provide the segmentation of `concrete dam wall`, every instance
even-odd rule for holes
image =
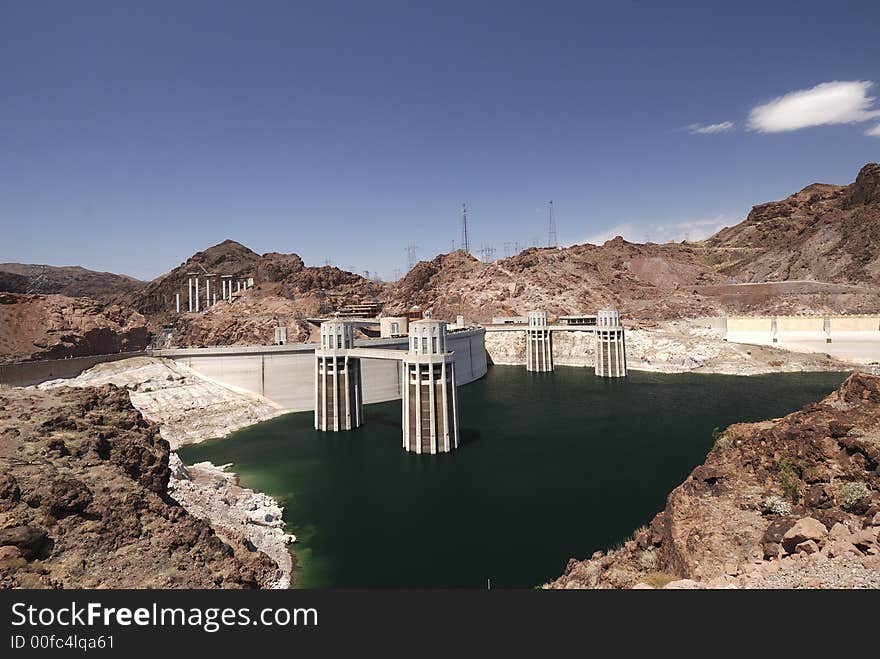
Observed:
[[[730,317],[725,319],[725,340],[735,343],[766,345],[801,352],[827,354],[837,358],[858,362],[875,362],[880,360],[880,315],[858,315],[842,316],[826,315],[780,316]]]
[[[202,348],[185,348],[151,351],[150,355],[169,358],[190,368],[207,378],[232,389],[258,394],[284,409],[293,412],[314,410],[315,382],[315,344],[293,344],[278,346],[257,346]],[[452,332],[447,335],[447,348],[453,351],[458,385],[466,384],[484,376],[487,369],[485,330],[479,328]],[[361,372],[364,404],[377,403],[401,398],[401,362],[392,360],[361,358]],[[388,339],[369,339],[356,341],[356,347],[406,351],[408,347],[407,337]]]

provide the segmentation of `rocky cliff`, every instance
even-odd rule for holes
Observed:
[[[148,345],[152,332],[148,321],[140,314],[122,306],[100,302],[89,298],[72,298],[59,295],[26,295],[0,293],[0,362],[27,359],[47,359],[142,350]]]
[[[110,385],[97,388],[44,390],[0,389],[0,573],[0,587],[50,588],[254,588],[271,584],[282,577],[277,564],[243,541],[222,542],[207,522],[195,518],[166,494],[170,475],[168,443],[159,437],[157,425],[147,421],[132,407],[127,392]]]
[[[618,549],[605,553],[599,550],[587,561],[571,560],[561,577],[547,586],[554,588],[705,587],[880,587],[880,377],[854,373],[830,396],[782,419],[731,426],[718,436],[704,463],[668,496],[666,508]]]

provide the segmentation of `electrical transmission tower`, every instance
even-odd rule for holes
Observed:
[[[462,235],[461,244],[462,248],[465,252],[470,253],[469,244],[468,224],[466,204],[462,204]]]
[[[509,242],[505,242],[503,243],[504,255],[505,259],[510,258],[511,254],[511,243]]]
[[[396,281],[400,280],[401,276],[401,272],[399,268],[395,268],[394,270],[393,268],[393,280]]]
[[[495,248],[491,246],[484,245],[480,248],[479,252],[481,255],[481,260],[485,263],[489,263],[494,260]]]
[[[553,201],[549,200],[549,216],[548,239],[548,247],[557,247],[557,242],[556,225],[554,212]]]
[[[416,258],[417,246],[414,244],[409,244],[406,248],[408,266],[408,270],[412,269],[416,263]]]

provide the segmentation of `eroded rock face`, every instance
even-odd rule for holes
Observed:
[[[52,359],[143,350],[149,342],[153,332],[144,316],[132,310],[113,304],[108,304],[88,298],[73,298],[60,295],[27,295],[0,293],[0,362],[36,359]]]
[[[195,518],[166,494],[170,475],[168,443],[159,436],[157,424],[147,422],[131,404],[126,390],[109,385],[88,389],[63,388],[48,390],[0,389],[0,581],[0,587],[225,588],[256,588],[276,582],[281,575],[276,563],[244,542],[221,541],[207,522]]]
[[[619,550],[583,561],[571,560],[563,576],[548,585],[555,588],[590,587],[628,588],[640,583],[663,587],[669,580],[688,579],[704,587],[880,587],[880,516],[880,378],[856,373],[825,399],[778,420],[729,426],[704,461],[668,498],[665,510]]]

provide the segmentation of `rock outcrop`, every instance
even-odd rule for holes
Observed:
[[[152,331],[148,321],[139,313],[115,304],[107,304],[88,298],[72,298],[59,295],[27,295],[0,293],[0,362],[36,359],[50,359],[143,350],[151,339]]]
[[[0,587],[49,588],[254,588],[272,585],[284,576],[276,563],[243,540],[221,540],[208,523],[193,516],[166,494],[170,475],[168,443],[159,436],[157,425],[146,420],[131,404],[126,391],[109,385],[91,389],[58,389],[50,391],[5,388],[0,393]]]
[[[880,393],[880,377],[854,373],[829,397],[783,418],[765,422],[732,425],[721,434],[703,464],[669,495],[665,510],[616,550],[596,553],[587,561],[571,560],[561,577],[548,585],[553,588],[704,587],[880,587]]]

